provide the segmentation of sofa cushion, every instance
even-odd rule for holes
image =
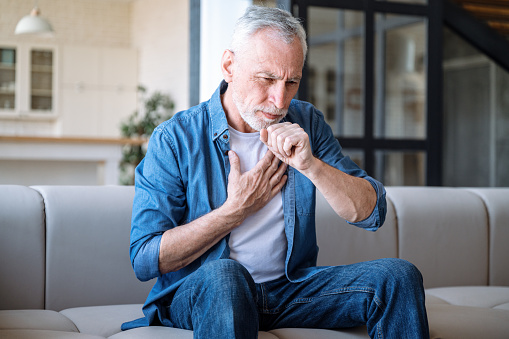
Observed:
[[[492,308],[494,309],[509,304],[509,287],[479,286],[461,286],[455,287],[434,288],[426,290],[427,297],[432,296],[441,300],[445,303],[454,305],[475,307],[488,308]]]
[[[350,329],[334,330],[318,329],[296,328],[286,328],[273,330],[268,333],[276,335],[279,339],[311,339],[309,338],[318,339],[352,339],[369,338],[365,325],[361,327],[357,327]]]
[[[44,207],[43,200],[39,193],[27,187],[10,185],[0,185],[0,256],[1,260],[0,271],[0,309],[44,309],[45,249]]]
[[[5,339],[31,339],[35,338],[40,339],[105,339],[101,337],[90,335],[73,332],[58,331],[42,330],[0,330],[0,338]]]
[[[478,188],[476,189],[471,189],[471,191],[480,196],[484,202],[489,216],[489,235],[490,239],[489,258],[489,284],[496,286],[509,286],[509,271],[507,263],[507,258],[509,258],[509,247],[507,244],[509,237],[509,188]]]
[[[46,259],[46,309],[59,310],[74,307],[125,304],[130,303],[144,303],[153,282],[143,283],[136,279],[129,258],[129,243],[131,214],[134,187],[116,186],[39,186],[33,188],[40,192],[44,199],[46,210],[47,246]]]
[[[425,288],[444,286],[488,285],[488,221],[485,206],[479,196],[467,190],[438,187],[387,187],[388,197],[393,202],[397,217],[399,245],[399,257],[408,260],[417,266],[423,275]]]
[[[0,312],[0,330],[24,329],[39,330],[52,330],[57,331],[78,332],[78,330],[71,320],[57,312],[48,310],[5,310]]]
[[[115,334],[121,332],[121,324],[127,321],[143,317],[142,308],[142,304],[132,304],[130,305],[120,305],[98,306],[74,308],[63,310],[60,313],[71,320],[82,334],[83,333],[107,337]]]
[[[146,327],[137,328],[125,331],[114,335],[108,338],[113,339],[137,339],[141,338],[160,339],[193,339],[193,333],[192,331],[174,328],[163,327],[159,326],[152,326]],[[267,332],[259,332],[258,339],[276,339],[279,338]]]
[[[507,339],[509,331],[509,311],[476,307],[439,304],[431,304],[427,306],[431,339],[446,338],[477,339],[481,338],[500,339]]]

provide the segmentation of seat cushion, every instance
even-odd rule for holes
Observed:
[[[31,339],[35,338],[40,339],[105,339],[101,337],[90,335],[73,332],[58,331],[44,330],[0,330],[0,338],[5,339]]]
[[[507,309],[507,305],[509,305],[509,287],[481,286],[461,286],[457,287],[448,287],[427,289],[426,292],[427,298],[431,296],[435,298],[433,303],[437,303],[437,299],[445,303],[452,305],[499,309]]]
[[[500,339],[507,339],[509,332],[509,311],[497,309],[493,309],[477,307],[440,304],[431,304],[427,306],[430,331],[430,335],[431,339],[446,338],[477,339],[481,338]]]
[[[63,310],[60,313],[71,320],[76,326],[79,332],[99,336],[108,337],[120,332],[121,332],[121,324],[125,322],[143,317],[142,308],[142,304],[133,304],[129,305],[122,305],[100,306],[74,308]]]
[[[149,327],[144,327],[128,330],[114,335],[108,338],[111,339],[136,339],[140,338],[161,339],[193,339],[193,333],[192,331],[174,328],[163,327],[159,326],[151,326]],[[259,332],[258,339],[277,339],[278,337],[271,334],[267,332]]]
[[[78,332],[77,328],[73,323],[73,322],[63,315],[57,312],[48,310],[4,310],[0,312],[0,330],[26,329],[35,330],[52,330],[57,331]]]
[[[279,339],[311,339],[309,338],[318,339],[352,339],[369,338],[365,325],[361,327],[357,327],[350,329],[334,330],[318,329],[296,328],[286,328],[273,330],[268,333],[276,335]]]
[[[431,338],[460,338],[464,339],[485,338],[507,338],[509,331],[509,287],[475,286],[463,286],[459,287],[449,287],[426,289],[428,318],[431,332]]]

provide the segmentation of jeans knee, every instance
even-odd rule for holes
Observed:
[[[422,274],[416,266],[408,261],[403,259],[393,258],[388,259],[381,259],[382,263],[384,267],[384,275],[390,280],[392,280],[399,284],[407,284],[416,286],[421,287],[423,282]]]
[[[206,277],[204,287],[209,290],[211,290],[219,295],[232,294],[245,293],[247,289],[252,295],[256,294],[256,289],[255,284],[251,276],[245,267],[233,260],[229,259],[220,259],[208,263],[202,267],[204,270],[202,275]]]

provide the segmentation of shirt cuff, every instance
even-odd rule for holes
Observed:
[[[152,238],[143,245],[140,249],[134,261],[134,270],[138,279],[142,281],[147,281],[156,277],[160,276],[159,265],[159,257],[160,243],[162,236],[160,235]]]
[[[368,176],[363,178],[368,180],[374,189],[376,193],[377,197],[377,202],[370,216],[363,220],[358,222],[353,223],[347,221],[348,223],[361,228],[371,231],[375,231],[382,226],[385,220],[386,212],[386,193],[385,189],[381,183]]]

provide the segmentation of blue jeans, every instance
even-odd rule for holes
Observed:
[[[258,330],[268,330],[278,328],[344,328],[365,325],[371,338],[429,338],[429,333],[421,274],[415,266],[408,262],[400,259],[383,259],[350,265],[331,267],[316,274],[303,282],[291,283],[285,277],[256,285],[244,266],[232,260],[222,259],[205,264],[195,272],[179,287],[169,308],[171,320],[177,327],[194,330],[194,338],[257,338]]]

